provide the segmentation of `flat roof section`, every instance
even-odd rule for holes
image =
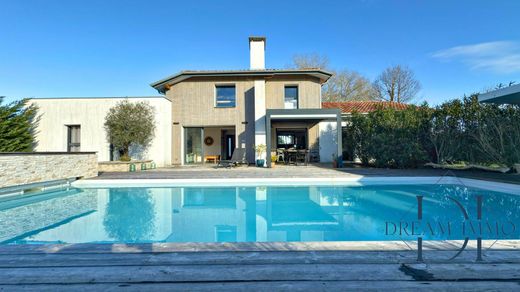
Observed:
[[[508,87],[502,88],[488,92],[483,94],[479,94],[478,98],[479,102],[487,103],[504,104],[520,104],[520,84],[509,86]]]

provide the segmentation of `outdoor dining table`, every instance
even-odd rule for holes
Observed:
[[[285,149],[284,152],[285,164],[289,164],[291,161],[292,160],[297,166],[298,160],[298,155],[300,154],[304,154],[304,165],[307,165],[309,160],[309,150],[301,149],[302,150],[296,149]]]

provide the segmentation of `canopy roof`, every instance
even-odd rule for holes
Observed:
[[[479,102],[489,103],[504,104],[520,104],[520,84],[516,84],[518,85],[514,85],[502,88],[482,94],[478,95]]]

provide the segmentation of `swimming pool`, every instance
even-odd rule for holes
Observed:
[[[126,187],[115,181],[105,184],[73,187],[67,190],[50,191],[33,196],[22,196],[0,201],[0,242],[6,244],[91,243],[210,242],[274,242],[415,240],[419,236],[427,240],[455,240],[467,238],[500,239],[520,239],[520,195],[513,189],[508,192],[466,186],[452,182],[446,183],[414,183],[413,178],[409,178],[405,183],[380,181],[376,183],[332,184],[295,183],[258,185],[253,183],[231,186],[201,185],[197,186],[158,184]],[[477,218],[480,204],[481,218]]]

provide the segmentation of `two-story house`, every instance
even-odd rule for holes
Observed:
[[[333,159],[341,160],[341,114],[339,109],[322,109],[321,86],[331,77],[330,73],[317,68],[301,69],[265,69],[265,62],[266,37],[249,37],[250,61],[249,70],[209,71],[185,71],[150,84],[164,96],[147,98],[156,105],[156,120],[160,123],[150,151],[139,155],[158,161],[159,165],[181,165],[205,163],[211,158],[229,159],[235,148],[245,148],[248,163],[254,163],[257,158],[266,159],[266,166],[271,166],[271,154],[279,148],[309,149],[322,162],[329,162]],[[64,132],[71,132],[70,126],[81,127],[80,151],[99,151],[101,160],[109,160],[112,156],[101,124],[97,122],[95,131],[88,131],[92,119],[103,120],[111,102],[105,101],[103,106],[95,106],[96,99],[82,100],[91,104],[93,113],[88,111],[78,112],[74,115],[76,120],[71,120],[72,116],[68,113],[79,101],[75,99],[33,99],[43,113],[39,135],[53,135],[52,128],[62,128]],[[39,140],[38,151],[64,151],[71,137],[62,133],[58,143],[51,147],[42,136]],[[268,151],[258,158],[253,146],[263,144],[267,146]],[[45,112],[49,110],[53,113],[53,117],[46,118]],[[98,137],[83,137],[87,132]],[[59,117],[68,116],[67,122]],[[95,141],[93,146],[89,141]]]

